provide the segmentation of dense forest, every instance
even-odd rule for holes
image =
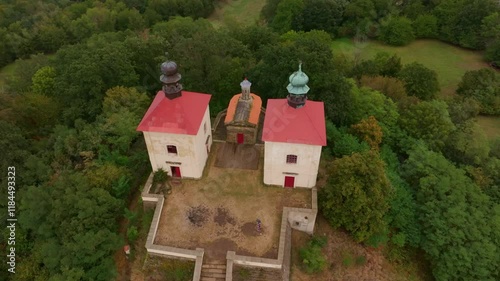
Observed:
[[[264,99],[285,97],[288,77],[296,68],[299,59],[310,78],[309,99],[324,101],[327,118],[328,147],[324,148],[323,159],[329,160],[328,183],[319,190],[320,211],[333,226],[345,228],[358,242],[373,246],[388,244],[405,254],[408,249],[423,250],[436,280],[500,280],[500,139],[489,141],[475,119],[479,114],[500,115],[500,74],[489,68],[466,72],[453,98],[440,98],[436,73],[417,62],[404,65],[396,55],[381,53],[371,60],[357,60],[337,53],[331,48],[333,37],[351,37],[355,40],[377,39],[392,45],[404,45],[417,38],[434,38],[471,49],[485,50],[486,61],[500,62],[500,8],[497,1],[489,0],[269,0],[261,13],[265,24],[216,29],[205,18],[213,12],[216,0],[84,1],[54,0],[35,1],[7,0],[0,3],[0,67],[17,60],[17,66],[0,93],[1,172],[6,175],[9,166],[16,166],[16,194],[18,226],[16,230],[16,274],[9,274],[6,262],[0,265],[0,279],[21,281],[64,280],[111,280],[117,275],[113,255],[131,236],[118,232],[118,221],[129,215],[128,203],[150,171],[147,152],[141,136],[135,129],[159,87],[159,64],[167,58],[179,63],[185,89],[213,94],[210,113],[217,114],[239,90],[239,83],[245,75],[253,83],[252,90]],[[7,256],[9,230],[4,227],[0,235],[2,255]],[[1,176],[2,198],[7,198],[7,176]],[[7,211],[7,200],[1,199],[0,208]],[[8,212],[1,212],[0,219],[6,221]]]

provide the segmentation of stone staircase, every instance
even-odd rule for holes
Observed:
[[[202,266],[201,277],[200,281],[225,281],[226,273],[226,262],[225,260],[221,261],[211,260],[212,261],[208,261],[204,262]]]

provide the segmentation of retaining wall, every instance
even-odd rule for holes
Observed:
[[[204,248],[196,248],[196,250],[191,250],[154,244],[155,237],[157,232],[165,199],[163,195],[159,194],[151,194],[149,193],[152,186],[153,174],[151,173],[147,180],[143,191],[141,195],[143,202],[149,205],[155,204],[155,209],[153,217],[146,241],[146,247],[148,254],[162,257],[186,259],[195,261],[195,268],[192,281],[199,281],[201,277],[201,272],[204,253]]]

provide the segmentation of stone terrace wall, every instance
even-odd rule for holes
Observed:
[[[154,242],[158,227],[165,199],[163,195],[149,193],[152,185],[153,173],[151,173],[146,183],[141,196],[144,203],[150,205],[155,204],[155,210],[145,245],[147,250],[148,254],[162,257],[186,259],[195,261],[195,268],[192,281],[199,281],[201,277],[201,272],[204,253],[204,249],[200,248],[196,248],[196,250],[191,250],[172,247],[159,245],[155,245]]]
[[[283,207],[283,212],[282,219],[279,242],[278,259],[273,259],[236,255],[235,251],[228,251],[227,256],[226,281],[237,281],[239,277],[234,276],[235,272],[234,267],[252,267],[263,268],[273,270],[279,269],[282,273],[282,280],[287,281],[289,280],[290,273],[291,245],[291,234],[292,228],[312,234],[314,230],[315,221],[317,216],[317,189],[313,187],[312,192],[312,209]],[[267,280],[268,279],[263,279],[260,281]]]

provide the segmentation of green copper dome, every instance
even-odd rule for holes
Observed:
[[[307,84],[309,80],[308,76],[303,72],[302,73],[301,64],[300,62],[299,66],[299,70],[290,75],[289,80],[290,83],[287,87],[288,92],[291,94],[299,95],[303,95],[307,94],[310,88],[307,85]]]

